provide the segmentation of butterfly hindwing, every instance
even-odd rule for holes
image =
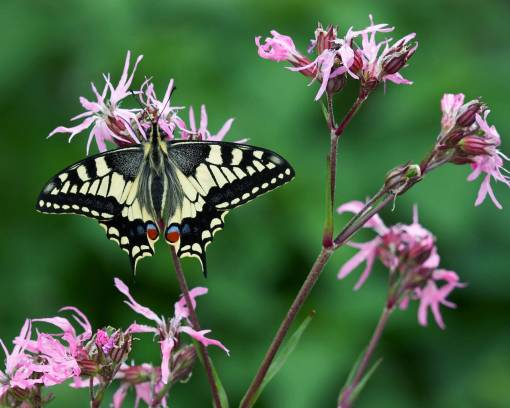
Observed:
[[[137,146],[114,150],[89,157],[72,165],[55,176],[47,183],[40,194],[36,207],[38,211],[45,213],[74,213],[97,219],[105,229],[108,238],[118,243],[120,247],[128,253],[133,267],[139,258],[153,254],[153,242],[147,238],[146,223],[150,221],[150,217],[141,209],[136,196],[138,188],[138,175],[144,156],[142,146]]]

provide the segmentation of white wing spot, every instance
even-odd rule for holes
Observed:
[[[265,170],[265,166],[260,162],[258,160],[254,160],[253,163],[255,167],[258,171],[262,171]]]
[[[291,173],[291,171],[288,167],[285,171],[285,172],[286,175],[290,175]]]
[[[109,177],[105,177],[101,180],[101,184],[100,186],[97,194],[101,196],[106,197],[106,196],[108,192]]]
[[[221,165],[223,163],[222,158],[221,151],[221,147],[218,145],[210,145],[210,151],[207,160],[209,163],[217,165]]]
[[[272,169],[276,167],[276,165],[274,163],[270,162],[269,163],[268,162],[266,166],[268,169]]]
[[[256,170],[253,167],[249,166],[247,166],[246,169],[248,172],[248,173],[250,176],[254,174],[255,172],[256,174]]]
[[[236,166],[239,165],[242,160],[243,156],[243,154],[242,150],[236,148],[232,150],[232,159],[231,164],[232,166]]]
[[[252,190],[252,194],[256,194],[259,190],[259,187],[254,187]]]
[[[201,247],[198,243],[194,243],[192,246],[192,250],[199,253],[202,253],[202,249]]]
[[[253,153],[254,157],[256,157],[258,159],[262,159],[264,152],[259,150],[254,152]]]
[[[250,194],[248,193],[246,193],[242,195],[242,200],[245,200],[249,198],[250,196]]]
[[[68,177],[68,173],[63,173],[58,176],[61,181],[61,182],[65,182]]]
[[[73,185],[70,191],[70,193],[76,194],[78,190],[78,186],[77,185]]]
[[[267,183],[263,183],[261,187],[264,189],[265,189],[270,185]]]
[[[246,177],[246,173],[243,172],[241,168],[237,167],[235,167],[233,168],[234,172],[239,179]]]
[[[88,192],[90,183],[89,182],[85,182],[81,187],[79,191],[82,194],[86,194]]]
[[[218,182],[218,185],[220,188],[229,182],[227,180],[225,177],[218,167],[211,165],[210,167],[213,175],[217,182]]]
[[[236,181],[236,176],[230,171],[231,170],[223,166],[222,170],[225,175],[230,183],[232,183],[235,179]]]
[[[236,198],[232,200],[231,203],[233,205],[235,205],[239,203],[240,201],[240,199],[238,198]]]
[[[109,173],[110,169],[106,163],[105,158],[102,156],[95,159],[96,168],[97,172],[96,171],[97,177],[102,177]]]
[[[79,177],[82,181],[86,181],[90,179],[86,168],[83,164],[76,169],[76,170]]]
[[[124,188],[125,184],[124,179],[121,175],[117,173],[113,173],[111,177],[111,182],[110,187],[108,193],[109,196],[112,196],[119,200]]]

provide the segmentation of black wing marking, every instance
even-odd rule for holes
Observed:
[[[276,153],[266,149],[241,144],[225,142],[203,142],[176,141],[168,143],[168,152],[170,158],[187,178],[196,191],[209,203],[219,209],[231,209],[247,202],[290,181],[294,177],[295,172],[288,162]],[[190,198],[193,200],[193,192]]]
[[[128,253],[133,272],[135,272],[137,262],[142,258],[146,256],[152,256],[154,253],[154,245],[155,241],[149,240],[147,234],[147,223],[140,218],[131,221],[127,218],[120,215],[113,218],[114,219],[100,221],[100,225],[104,228],[108,238],[118,244],[122,250]]]
[[[89,157],[70,166],[51,179],[46,184],[39,196],[36,206],[37,210],[44,213],[55,213],[59,214],[70,213],[82,215],[98,220],[105,229],[108,238],[118,243],[120,247],[129,254],[133,268],[141,257],[153,254],[153,241],[148,241],[145,226],[147,222],[151,221],[147,213],[141,209],[136,197],[138,188],[138,177],[144,155],[142,146],[136,146],[114,150]]]
[[[214,233],[223,228],[225,216],[229,210],[247,202],[260,195],[290,181],[294,176],[294,170],[282,157],[269,150],[246,145],[224,142],[206,142],[174,141],[168,143],[168,153],[170,160],[178,169],[177,175],[185,196],[181,208],[170,218],[169,225],[179,225],[181,236],[177,252],[180,257],[190,256],[197,257],[200,261],[206,274],[206,246],[212,241]]]

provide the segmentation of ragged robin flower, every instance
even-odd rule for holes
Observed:
[[[501,205],[496,198],[491,185],[491,180],[502,183],[510,187],[509,171],[504,168],[504,162],[510,159],[500,151],[501,138],[494,125],[489,125],[487,118],[490,112],[485,104],[478,99],[465,102],[464,94],[445,94],[441,101],[442,118],[441,123],[441,131],[438,137],[434,153],[423,170],[428,171],[442,163],[448,162],[460,165],[467,164],[471,166],[472,171],[467,180],[472,181],[483,175],[484,177],[479,190],[475,205],[480,205],[488,195],[496,207],[502,209]]]
[[[180,345],[180,334],[186,334],[205,346],[214,345],[221,348],[228,354],[228,349],[218,341],[205,337],[211,330],[203,330],[197,331],[192,328],[189,321],[189,311],[186,305],[184,297],[174,304],[174,316],[170,318],[160,317],[150,309],[137,303],[130,293],[129,288],[120,279],[114,278],[115,285],[119,291],[127,297],[126,304],[137,313],[154,322],[154,326],[145,325],[134,323],[127,330],[128,333],[153,333],[158,336],[161,350],[162,361],[161,365],[162,383],[167,384],[171,375],[171,355],[177,350]],[[196,306],[196,297],[207,293],[207,288],[199,287],[190,290],[190,295],[194,309]]]
[[[439,269],[439,258],[434,236],[419,223],[416,209],[415,209],[412,224],[396,224],[388,228],[378,215],[374,215],[364,226],[373,230],[378,235],[370,241],[362,243],[350,242],[348,245],[359,250],[352,258],[343,265],[338,274],[338,279],[343,279],[361,264],[366,263],[364,270],[354,288],[359,289],[370,275],[374,263],[377,258],[388,268],[390,276],[390,287],[387,308],[393,308],[398,305],[404,309],[412,298],[420,301],[418,320],[421,325],[427,325],[427,310],[431,310],[438,326],[444,328],[444,323],[439,309],[440,305],[455,307],[447,298],[454,288],[463,287],[455,272]],[[338,209],[339,213],[349,212],[357,214],[363,207],[363,202],[353,201],[342,205]]]
[[[346,76],[361,81],[360,93],[364,96],[376,87],[380,82],[389,81],[399,84],[412,84],[402,76],[399,71],[404,67],[416,50],[417,44],[413,43],[415,33],[409,34],[390,46],[390,38],[378,43],[375,38],[376,33],[386,33],[395,29],[385,24],[375,24],[370,16],[371,25],[361,30],[354,30],[351,26],[343,38],[338,37],[337,29],[330,25],[325,31],[320,23],[315,33],[315,37],[311,42],[310,52],[316,51],[317,57],[311,61],[304,57],[297,50],[292,39],[275,31],[271,31],[272,37],[266,38],[265,43],[261,44],[260,37],[255,38],[259,54],[262,58],[277,61],[286,60],[293,65],[287,69],[299,72],[322,83],[315,98],[317,100],[327,91],[331,93],[338,92],[344,85]],[[361,46],[356,42],[361,37]]]

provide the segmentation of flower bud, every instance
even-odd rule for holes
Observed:
[[[465,153],[473,156],[490,154],[494,150],[495,144],[482,137],[471,135],[465,137],[460,141],[458,145],[461,150]]]
[[[482,105],[476,101],[471,104],[467,106],[464,112],[457,117],[456,122],[457,126],[464,127],[469,127],[475,122],[476,114],[479,113]]]
[[[332,95],[341,91],[345,85],[347,81],[345,75],[340,75],[335,77],[328,80],[327,86],[327,90],[328,94]]]
[[[120,331],[119,331],[112,335],[113,339],[115,335],[115,341],[113,342],[113,346],[109,354],[112,361],[116,363],[124,362],[131,350],[132,343],[131,340],[131,336],[128,334],[126,335]]]
[[[141,365],[139,366],[130,366],[125,368],[121,368],[120,371],[123,375],[124,380],[128,382],[133,385],[145,382],[150,380],[153,368],[149,366]]]
[[[447,133],[443,140],[445,145],[450,148],[456,146],[462,139],[465,135],[465,134],[464,130],[457,128]]]
[[[331,44],[336,40],[337,36],[337,30],[331,25],[327,26],[327,31],[325,31],[320,23],[319,23],[318,27],[315,33],[316,44],[316,48],[317,54],[321,54],[325,50],[331,48]]]
[[[419,165],[415,164],[405,164],[397,167],[390,171],[386,176],[384,184],[385,191],[386,191],[394,195],[398,195],[405,191],[409,184],[410,180],[420,178],[421,176],[421,170]]]
[[[354,56],[352,66],[351,64],[350,70],[355,73],[357,73],[362,70],[363,66],[363,60],[361,54],[362,53],[358,50],[355,50],[354,52]]]
[[[99,365],[96,360],[88,359],[82,359],[77,362],[81,372],[81,375],[86,376],[94,376],[98,374],[100,369]]]
[[[171,373],[171,382],[184,382],[188,380],[191,375],[192,370],[197,357],[195,347],[191,345],[187,345],[182,348],[174,355]]]

